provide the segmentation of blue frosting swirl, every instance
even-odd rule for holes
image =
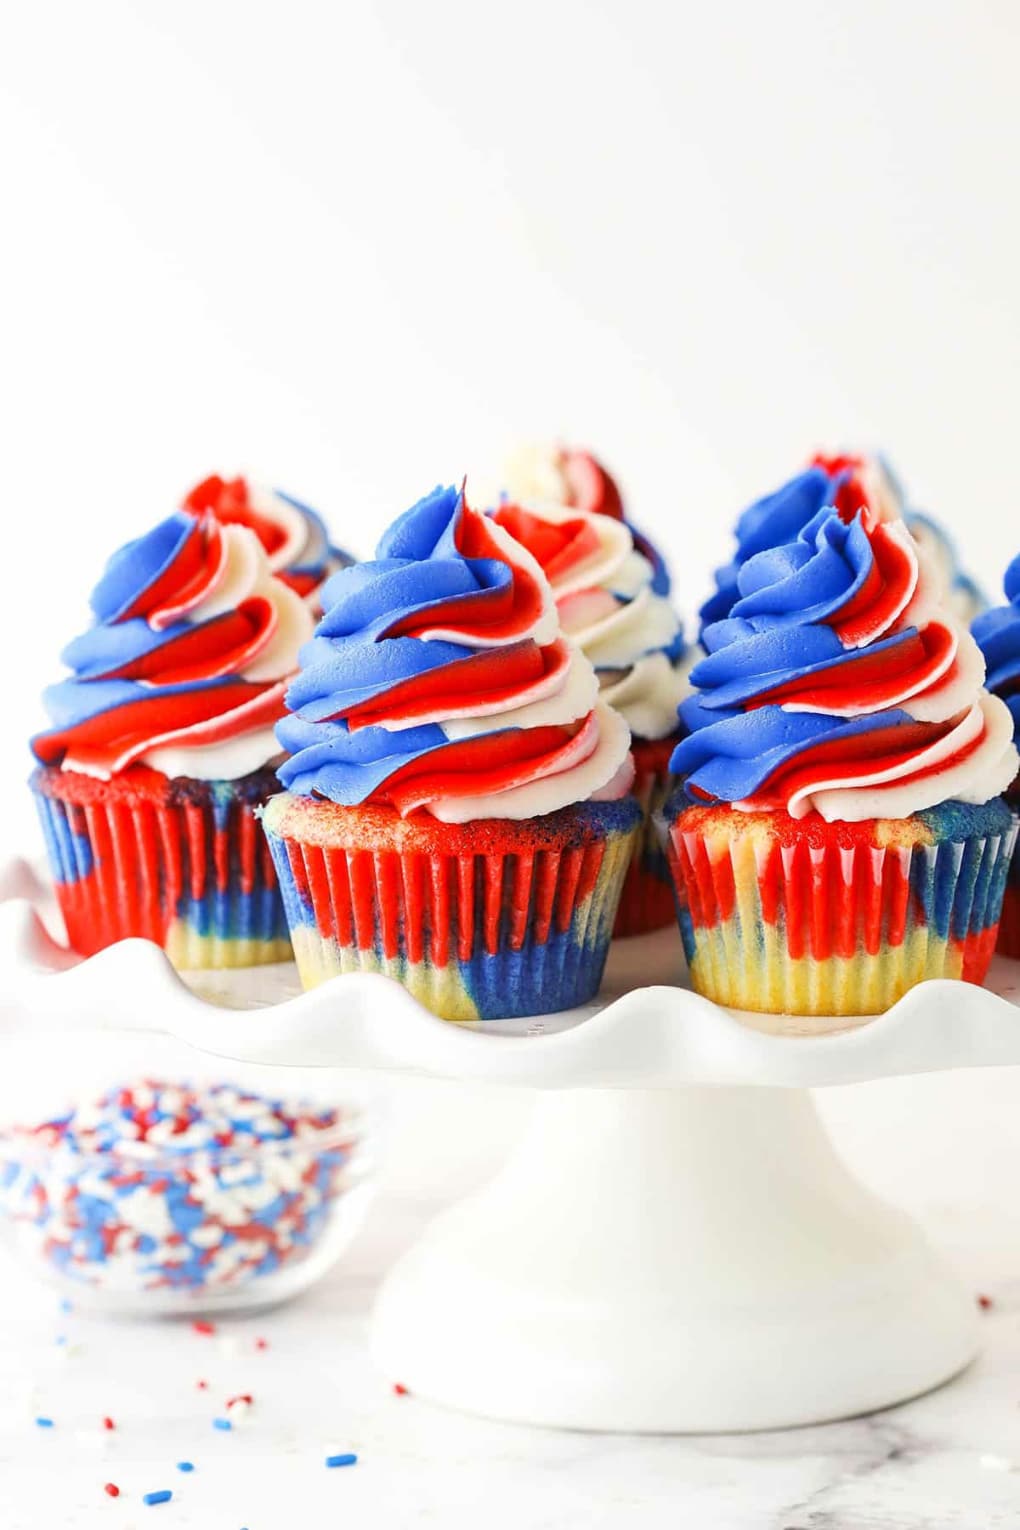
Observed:
[[[753,503],[739,517],[735,530],[737,544],[732,561],[716,571],[715,578],[717,588],[700,609],[701,641],[708,626],[728,616],[740,594],[739,581],[740,571],[748,560],[766,549],[790,543],[811,523],[821,509],[831,504],[835,485],[833,477],[821,467],[811,467]]]
[[[972,632],[984,655],[987,667],[986,687],[1005,701],[1012,715],[1016,732],[1020,735],[1020,554],[1010,564],[1005,574],[1004,589],[1009,604],[981,612],[972,623]]]

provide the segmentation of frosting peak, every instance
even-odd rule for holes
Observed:
[[[304,597],[315,597],[319,586],[330,573],[352,561],[349,555],[331,545],[325,525],[318,513],[294,498],[263,485],[251,483],[242,475],[228,480],[214,473],[194,487],[183,501],[182,508],[195,514],[212,513],[221,524],[243,526],[254,532],[266,553],[269,570]]]
[[[54,727],[33,740],[32,749],[41,761],[105,778],[139,763],[173,776],[188,775],[203,779],[233,779],[267,764],[278,752],[271,728],[282,713],[285,682],[296,666],[298,650],[311,633],[313,619],[300,595],[272,573],[259,538],[249,527],[181,509],[114,554],[90,599],[96,623],[63,650],[71,677],[47,689],[44,699]]]
[[[688,776],[687,791],[692,800],[726,802],[749,812],[784,808],[795,818],[814,810],[827,819],[904,818],[949,799],[982,804],[1005,789],[1018,769],[1008,712],[982,688],[985,665],[975,642],[953,613],[943,606],[940,578],[902,520],[889,520],[869,504],[847,521],[839,507],[824,507],[790,543],[750,556],[738,571],[736,596],[729,617],[706,627],[703,637],[708,656],[691,672],[698,693],[682,706],[681,715],[692,732],[674,753],[673,770]]]
[[[688,690],[682,625],[669,600],[655,589],[656,569],[645,554],[636,548],[632,531],[622,520],[553,504],[527,506],[506,502],[491,512],[493,520],[532,553],[550,581],[564,633],[580,646],[595,668],[603,700],[621,712],[635,737],[660,740],[677,730],[677,706]]]
[[[597,681],[585,657],[561,635],[552,591],[539,563],[503,527],[467,506],[462,491],[438,488],[398,519],[379,543],[376,559],[339,572],[323,591],[325,614],[301,655],[301,668],[286,697],[291,714],[277,727],[279,742],[291,754],[278,771],[283,784],[298,795],[323,796],[343,805],[389,804],[403,814],[422,809],[449,823],[487,817],[526,818],[595,797],[624,795],[630,786],[629,739],[625,725],[598,699]]]

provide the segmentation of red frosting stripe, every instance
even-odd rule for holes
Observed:
[[[598,552],[600,546],[597,533],[589,521],[581,517],[556,523],[534,514],[515,504],[506,503],[493,512],[493,518],[533,554],[552,583],[570,572],[580,561]]]
[[[387,779],[379,795],[405,815],[428,802],[448,796],[479,796],[502,791],[538,778],[553,775],[587,757],[598,744],[598,723],[594,711],[580,724],[506,730],[465,739],[415,758]]]
[[[956,635],[947,625],[934,621],[889,648],[876,653],[873,649],[862,649],[856,657],[818,673],[807,673],[761,693],[744,707],[747,711],[766,705],[795,703],[798,707],[816,711],[845,710],[851,705],[862,712],[878,711],[895,704],[908,682],[911,695],[918,696],[935,680],[952,681],[953,667],[948,663],[956,646]]]
[[[524,563],[511,563],[506,550],[494,537],[492,525],[487,517],[472,513],[460,517],[455,534],[457,549],[466,559],[491,560],[512,567],[513,578],[504,586],[452,597],[413,610],[382,633],[383,637],[420,636],[434,630],[463,634],[468,639],[482,635],[491,642],[510,642],[530,631],[543,615],[544,603],[541,586]]]
[[[873,562],[863,586],[830,622],[844,646],[854,647],[872,640],[879,633],[884,632],[907,604],[916,586],[917,576],[916,556],[894,537],[890,526],[882,522],[868,524],[868,517],[865,522],[873,555]]]
[[[235,611],[225,613],[189,630],[110,673],[108,679],[153,680],[165,686],[210,680],[242,671],[270,641],[279,625],[273,602],[264,596],[253,596],[242,602]]]
[[[270,557],[285,542],[285,534],[272,519],[261,514],[251,504],[249,487],[244,477],[239,476],[229,481],[214,473],[196,486],[183,502],[183,507],[195,513],[211,512],[220,523],[243,525],[254,531]]]
[[[562,640],[542,648],[530,640],[503,648],[484,650],[446,666],[411,677],[364,704],[337,712],[336,717],[346,719],[350,732],[376,723],[380,719],[398,718],[403,721],[447,711],[454,715],[465,710],[465,697],[470,697],[473,711],[502,704],[521,706],[528,698],[524,693],[544,680],[565,674],[570,662],[569,648]]]
[[[70,750],[77,769],[104,772],[122,770],[156,743],[197,744],[215,743],[236,735],[242,722],[244,731],[272,727],[280,715],[285,682],[262,685],[239,681],[163,697],[158,693],[94,717],[65,730],[54,730],[36,741],[36,752],[45,764],[58,764]]]

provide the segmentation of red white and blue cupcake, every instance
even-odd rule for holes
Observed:
[[[40,766],[31,777],[71,946],[86,956],[130,935],[152,939],[182,968],[235,967],[289,959],[290,945],[274,867],[254,813],[276,787],[271,764],[280,755],[273,728],[283,713],[283,693],[314,623],[307,599],[272,571],[256,530],[210,510],[181,509],[114,555],[91,597],[95,623],[63,651],[71,676],[48,689],[44,698],[52,726],[31,742]]]
[[[737,596],[726,619],[705,627],[706,658],[691,673],[696,692],[681,708],[691,734],[679,745],[672,765],[687,780],[667,809],[671,860],[679,887],[681,925],[695,988],[721,1003],[774,1015],[845,1017],[879,1013],[921,979],[947,976],[982,982],[993,950],[1015,829],[1001,794],[1018,772],[1011,717],[1003,703],[983,689],[984,664],[976,642],[944,603],[941,581],[904,523],[851,503],[825,505],[788,544],[750,556],[737,571]]]
[[[534,447],[522,450],[509,466],[504,499],[492,515],[535,555],[551,583],[564,632],[591,660],[599,680],[602,700],[619,710],[630,727],[635,768],[634,792],[644,811],[644,824],[623,891],[614,934],[620,936],[641,934],[673,923],[673,887],[654,820],[676,784],[669,763],[680,734],[676,709],[689,691],[689,662],[682,622],[670,599],[670,580],[663,559],[647,538],[626,520],[619,488],[602,464],[589,453],[563,447]]]
[[[439,1016],[459,1021],[549,1013],[582,1003],[598,989],[619,897],[641,815],[629,791],[633,776],[626,723],[601,700],[592,664],[560,632],[552,591],[536,560],[501,527],[466,505],[462,491],[438,488],[396,521],[379,543],[376,560],[337,573],[322,592],[325,612],[286,699],[290,714],[276,730],[288,757],[278,771],[286,792],[270,801],[262,817],[278,870],[299,969],[306,987],[351,970],[392,976]]]
[[[972,631],[986,659],[988,689],[1003,700],[1008,707],[1013,720],[1015,738],[1020,737],[1020,554],[1008,567],[1004,581],[1007,604],[980,613],[973,622]],[[998,940],[998,950],[1008,956],[1020,959],[1020,850],[1014,854],[1008,876]],[[1007,793],[1007,800],[1016,812],[1020,812],[1020,779],[1016,779]]]

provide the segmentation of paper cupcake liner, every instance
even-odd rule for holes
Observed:
[[[634,801],[588,804],[524,823],[489,820],[467,825],[444,825],[431,820],[401,820],[389,810],[352,808],[284,796],[268,804],[263,821],[277,868],[302,982],[308,988],[342,972],[375,972],[394,977],[435,1014],[450,1020],[495,1019],[554,1012],[586,1002],[599,988],[614,918],[640,816]]]
[[[675,919],[674,896],[668,863],[654,820],[675,788],[676,780],[669,771],[669,762],[679,735],[663,740],[635,740],[633,747],[636,774],[632,791],[642,809],[643,821],[624,883],[613,937],[624,937],[646,933],[671,925]]]
[[[914,821],[824,825],[817,817],[797,823],[783,814],[739,814],[725,810],[688,809],[670,822],[669,859],[680,889],[679,918],[694,988],[718,1003],[740,1009],[775,1014],[841,1017],[874,1015],[892,1006],[909,988],[928,978],[951,977],[981,983],[992,956],[1016,829],[999,802],[982,809],[952,809],[993,831],[937,838],[939,809]]]
[[[154,771],[135,768],[108,782],[53,768],[37,770],[32,780],[57,894],[72,947],[86,957],[128,936],[147,938],[162,946],[176,967],[187,969],[241,967],[291,959],[292,952],[274,865],[256,817],[256,809],[277,786],[274,772],[265,769],[235,781],[172,780]]]

